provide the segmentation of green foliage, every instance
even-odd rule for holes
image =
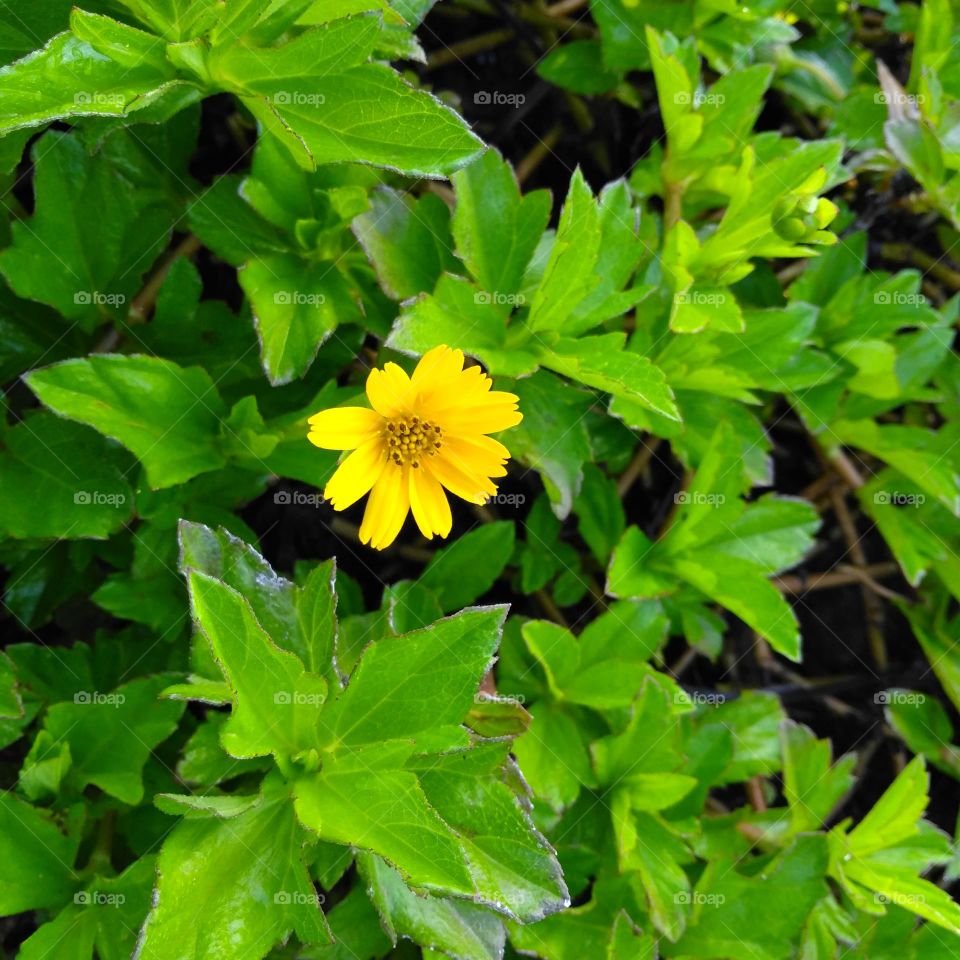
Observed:
[[[0,3],[0,373],[0,516],[4,643],[0,656],[0,903],[6,952],[23,960],[405,960],[505,960],[943,958],[960,956],[959,862],[947,790],[960,778],[960,430],[960,369],[954,349],[960,302],[960,18],[948,0],[898,4],[596,0],[584,5],[412,0],[94,0]],[[370,367],[403,367],[441,343],[460,349],[518,399],[523,421],[500,436],[512,458],[496,495],[483,506],[455,500],[450,540],[419,539],[411,527],[382,555],[358,544],[356,507],[338,516],[321,495],[339,455],[306,442],[308,417],[324,409],[362,405]],[[507,122],[477,85],[513,66],[516,53],[531,103]],[[556,129],[541,138],[535,116],[557,113]]]

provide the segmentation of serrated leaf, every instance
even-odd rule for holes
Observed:
[[[180,960],[258,960],[295,931],[304,942],[326,942],[330,937],[300,851],[307,837],[295,821],[289,799],[283,796],[263,798],[260,803],[236,817],[184,820],[173,829],[160,854],[154,904],[141,933],[136,956],[139,960],[169,960],[173,943]],[[203,904],[203,923],[196,922],[196,904]]]
[[[221,467],[225,462],[217,441],[220,419],[227,414],[210,376],[199,367],[184,368],[156,357],[105,354],[64,362],[33,371],[24,379],[43,403],[61,415],[86,424],[123,444],[142,461],[152,488],[159,489],[181,483],[201,473]]]

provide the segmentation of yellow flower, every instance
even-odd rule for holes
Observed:
[[[492,382],[476,365],[463,370],[464,354],[443,344],[423,355],[411,377],[394,362],[370,371],[365,390],[372,408],[342,407],[325,410],[311,417],[308,439],[319,448],[354,451],[344,459],[325,487],[324,496],[339,511],[349,507],[370,491],[360,531],[360,541],[380,550],[394,542],[410,510],[424,537],[447,537],[452,527],[451,510],[444,489],[472,503],[481,504],[497,492],[491,478],[505,476],[509,450],[486,434],[510,428],[522,421],[515,394],[491,390]]]

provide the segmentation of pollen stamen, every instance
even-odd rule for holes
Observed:
[[[439,426],[416,416],[394,418],[387,422],[384,437],[386,443],[388,459],[400,467],[406,464],[417,470],[424,456],[434,456],[441,447],[442,431]]]

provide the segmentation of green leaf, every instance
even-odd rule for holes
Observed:
[[[482,525],[464,534],[448,545],[436,551],[419,578],[420,584],[436,594],[442,610],[447,613],[461,609],[481,597],[490,589],[509,561],[514,551],[515,531],[514,524],[509,521],[498,521]]]
[[[103,538],[118,530],[129,520],[133,504],[133,492],[123,473],[127,458],[90,428],[61,420],[49,413],[38,412],[24,419],[4,435],[4,448],[0,453],[0,523],[7,534],[14,537]]]
[[[491,774],[505,758],[505,745],[494,743],[464,755],[451,754],[424,761],[419,777],[427,799],[440,816],[459,836],[481,901],[510,917],[525,922],[533,922],[568,906],[569,898],[560,868],[547,841],[536,832],[520,800],[509,785]]]
[[[210,64],[217,82],[238,93],[257,118],[288,145],[301,165],[311,170],[319,164],[347,161],[371,163],[422,176],[446,175],[475,157],[483,147],[458,116],[428,94],[406,84],[394,71],[380,64],[362,62],[368,56],[378,23],[374,18],[359,17],[311,30],[281,47],[255,50],[235,45],[227,46]]]
[[[307,263],[297,255],[285,253],[249,260],[239,272],[240,283],[249,298],[260,343],[263,367],[272,385],[282,385],[304,375],[312,363],[320,347],[334,331],[339,323],[360,319],[351,287],[332,261]]]
[[[150,905],[150,894],[155,860],[147,855],[137,860],[117,877],[95,876],[53,920],[43,924],[21,945],[18,957],[22,960],[50,960],[56,958],[87,960],[93,956],[116,957],[132,954],[136,944],[136,932]]]
[[[123,444],[142,461],[151,487],[158,489],[179,484],[201,473],[221,467],[225,461],[217,446],[219,422],[227,413],[209,375],[199,367],[182,368],[172,362],[155,357],[106,355],[66,361],[31,372],[24,379],[42,402],[57,413],[90,426]]]
[[[142,276],[166,245],[175,216],[167,198],[155,189],[136,189],[105,157],[89,158],[77,136],[50,132],[35,143],[32,154],[36,168],[34,187],[37,199],[34,216],[12,224],[13,243],[0,253],[0,271],[17,295],[49,304],[69,319],[78,321],[89,331],[105,321],[126,318]],[[51,251],[55,251],[56,270],[49,268]]]
[[[0,914],[6,916],[36,909],[53,909],[66,902],[76,888],[79,880],[72,870],[81,835],[68,828],[69,824],[61,824],[51,813],[28,804],[9,791],[0,795]]]
[[[522,197],[512,168],[493,150],[489,150],[473,163],[452,177],[457,200],[453,220],[453,230],[458,253],[482,289],[492,295],[507,297],[519,293],[527,267],[547,225],[551,203],[548,191],[534,191]]]
[[[417,199],[384,186],[371,196],[371,210],[353,219],[352,228],[374,267],[381,286],[388,296],[399,301],[432,290],[443,272],[458,272],[459,263],[453,253],[450,231],[450,212],[446,204],[435,194],[425,193]]]
[[[591,395],[566,387],[560,379],[546,372],[541,372],[513,384],[525,419],[510,432],[510,449],[515,457],[540,471],[555,512],[561,519],[568,515],[581,486],[583,463],[592,458],[589,436],[584,422],[591,403]]]
[[[358,867],[382,920],[394,943],[400,935],[465,960],[498,960],[503,954],[505,934],[502,922],[491,912],[478,905],[435,897],[420,897],[411,892],[398,874],[381,859],[367,854],[358,856]]]
[[[43,726],[54,742],[68,743],[72,760],[69,779],[79,790],[91,783],[126,803],[136,805],[142,800],[144,792],[142,773],[152,749],[169,737],[176,728],[184,707],[183,703],[159,699],[160,693],[169,682],[170,677],[161,675],[134,680],[109,692],[78,690],[72,703],[57,703],[48,709]]]
[[[502,606],[467,610],[423,629],[375,643],[367,648],[354,671],[346,688],[325,710],[322,719],[324,741],[339,746],[355,746],[377,743],[386,739],[413,738],[426,733],[432,728],[461,723],[469,711],[479,684],[490,665],[499,641],[505,612]]]
[[[65,32],[53,38],[42,48],[0,70],[0,132],[40,126],[53,120],[74,117],[121,117],[145,108],[177,83],[175,71],[162,59],[163,43],[151,36],[111,19],[77,12],[74,21],[86,28],[82,36]],[[109,41],[109,54],[104,52],[105,40]]]
[[[839,801],[853,785],[854,779],[852,771],[855,760],[853,755],[844,756],[836,765],[831,766],[831,743],[827,740],[818,740],[806,727],[788,721],[781,728],[780,734],[783,751],[784,793],[791,812],[791,833],[802,833],[820,828]]]
[[[574,510],[577,516],[579,529],[581,534],[599,563],[605,564],[625,529],[625,514],[616,483],[595,466],[591,464],[585,466],[581,491],[574,504]]]
[[[636,402],[645,408],[673,420],[681,419],[672,392],[662,372],[647,358],[624,348],[625,334],[612,333],[576,339],[561,339],[538,353],[542,365],[587,385],[610,393],[617,397]]]
[[[326,699],[327,685],[322,678],[307,674],[297,656],[278,647],[258,623],[250,605],[239,593],[212,577],[194,571],[188,578],[193,616],[207,637],[233,692],[232,714],[222,733],[222,743],[234,757],[247,758],[273,753],[281,757],[289,757],[316,746],[316,726],[321,706]]]
[[[760,875],[745,876],[737,872],[734,864],[719,859],[710,862],[690,899],[693,903],[693,915],[685,933],[674,948],[678,955],[702,958],[731,955],[748,960],[784,960],[795,955],[795,945],[807,916],[817,902],[827,894],[825,875],[827,864],[827,847],[822,836],[804,836],[775,858]]]
[[[555,239],[543,277],[534,295],[526,323],[530,330],[536,332],[550,330],[566,333],[566,320],[576,307],[587,297],[600,280],[593,271],[601,239],[601,231],[599,213],[592,194],[581,173],[578,169],[571,179],[569,192],[562,211]]]
[[[298,781],[295,786],[296,811],[300,822],[323,839],[366,849],[383,857],[399,869],[409,883],[441,892],[470,897],[475,891],[465,855],[458,838],[430,805],[416,776],[408,771],[358,769],[341,771],[333,764],[325,767],[318,775]],[[409,756],[412,746],[404,749]]]
[[[402,351],[421,353],[441,344],[455,345],[467,353],[479,357],[493,374],[520,376],[531,372],[537,368],[537,355],[522,345],[513,347],[509,339],[509,307],[518,299],[512,295],[495,295],[482,291],[470,282],[445,273],[438,281],[434,294],[423,296],[408,304],[391,331],[386,345]]]
[[[142,930],[138,956],[143,960],[169,960],[174,943],[176,956],[185,960],[259,960],[294,931],[304,943],[329,941],[330,936],[318,904],[319,900],[301,856],[306,835],[296,822],[288,798],[265,796],[258,805],[233,818],[184,819],[168,837],[159,856],[157,885],[153,907]],[[203,903],[203,923],[196,921],[196,904]]]

